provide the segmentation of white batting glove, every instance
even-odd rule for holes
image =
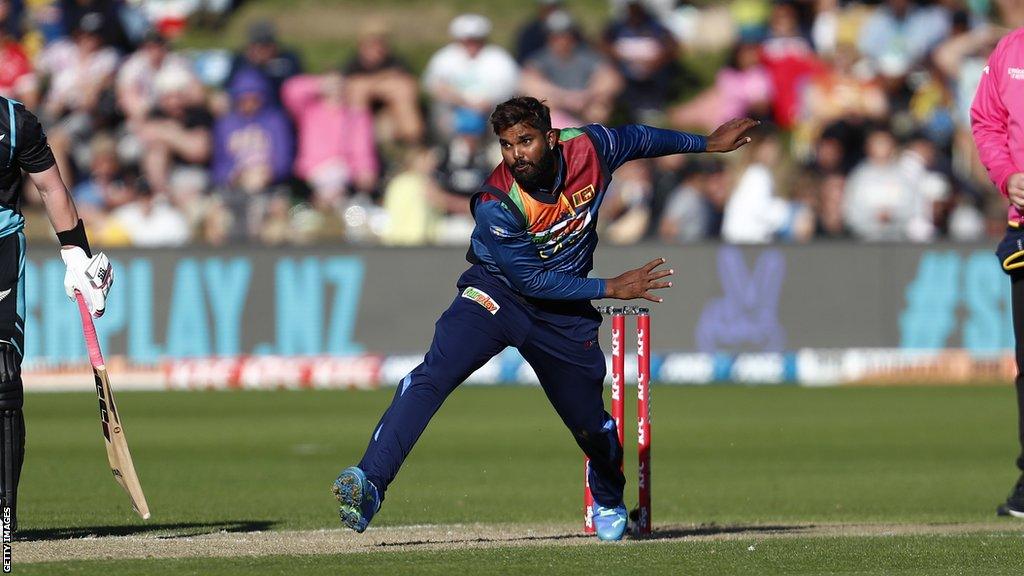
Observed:
[[[82,294],[90,312],[96,318],[102,316],[105,310],[105,301],[113,281],[113,272],[108,259],[104,253],[99,253],[89,258],[81,247],[61,248],[61,256],[67,267],[64,281],[64,285],[67,296],[72,300],[76,299],[76,290]]]

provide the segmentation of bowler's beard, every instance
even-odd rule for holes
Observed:
[[[533,163],[523,160],[516,161],[510,167],[514,177],[520,186],[529,191],[549,190],[552,186],[555,178],[555,165],[556,155],[552,149],[546,149],[545,153],[537,163]]]

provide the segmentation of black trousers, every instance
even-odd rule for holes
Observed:
[[[1017,459],[1017,467],[1024,473],[1024,272],[1015,272],[1011,277],[1011,291],[1013,326],[1015,341],[1015,354],[1017,369],[1017,375],[1015,379],[1015,383],[1018,411],[1018,432],[1021,452]]]
[[[25,243],[23,234],[19,232],[0,237],[0,499],[5,507],[10,507],[12,530],[16,525],[17,492],[23,462],[25,437],[23,408],[23,390],[20,368],[22,357],[25,309],[24,286]]]

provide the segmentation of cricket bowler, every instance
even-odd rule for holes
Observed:
[[[627,511],[623,502],[625,479],[621,469],[623,454],[612,417],[604,410],[602,391],[607,365],[597,336],[602,317],[589,301],[600,298],[661,300],[653,291],[671,287],[672,269],[664,269],[661,257],[611,279],[589,278],[597,243],[596,220],[614,171],[627,161],[680,153],[729,152],[751,141],[746,134],[758,121],[738,118],[719,127],[709,137],[639,125],[610,128],[595,124],[579,128],[552,129],[549,108],[533,97],[516,97],[497,106],[489,121],[499,140],[503,158],[470,201],[475,223],[467,258],[471,265],[458,279],[456,298],[436,323],[434,338],[423,362],[401,380],[391,404],[371,434],[370,442],[359,465],[344,469],[332,485],[343,524],[362,533],[379,510],[388,487],[428,423],[448,395],[471,374],[508,346],[515,347],[536,372],[545,394],[590,461],[589,481],[595,502],[592,514],[600,540],[621,540],[627,528]]]
[[[23,413],[23,386],[21,376],[25,324],[25,262],[26,242],[23,230],[25,221],[20,211],[20,194],[24,170],[38,190],[61,247],[61,256],[66,265],[64,285],[68,297],[74,301],[76,290],[82,294],[90,312],[97,318],[103,314],[107,295],[113,280],[111,267],[105,254],[91,254],[84,226],[71,196],[62,179],[43,130],[37,118],[19,102],[0,97],[0,189],[0,462],[0,501],[10,512],[12,532],[16,527],[17,489],[24,456],[25,429]]]

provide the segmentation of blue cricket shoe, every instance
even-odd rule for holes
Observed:
[[[628,513],[625,506],[621,504],[613,508],[608,508],[601,506],[595,502],[593,505],[593,520],[598,538],[603,541],[617,541],[623,538],[627,528]]]
[[[377,488],[366,478],[365,474],[360,468],[353,466],[343,470],[332,484],[332,492],[340,503],[339,516],[344,524],[358,533],[364,532],[375,514],[380,509],[381,501]]]

